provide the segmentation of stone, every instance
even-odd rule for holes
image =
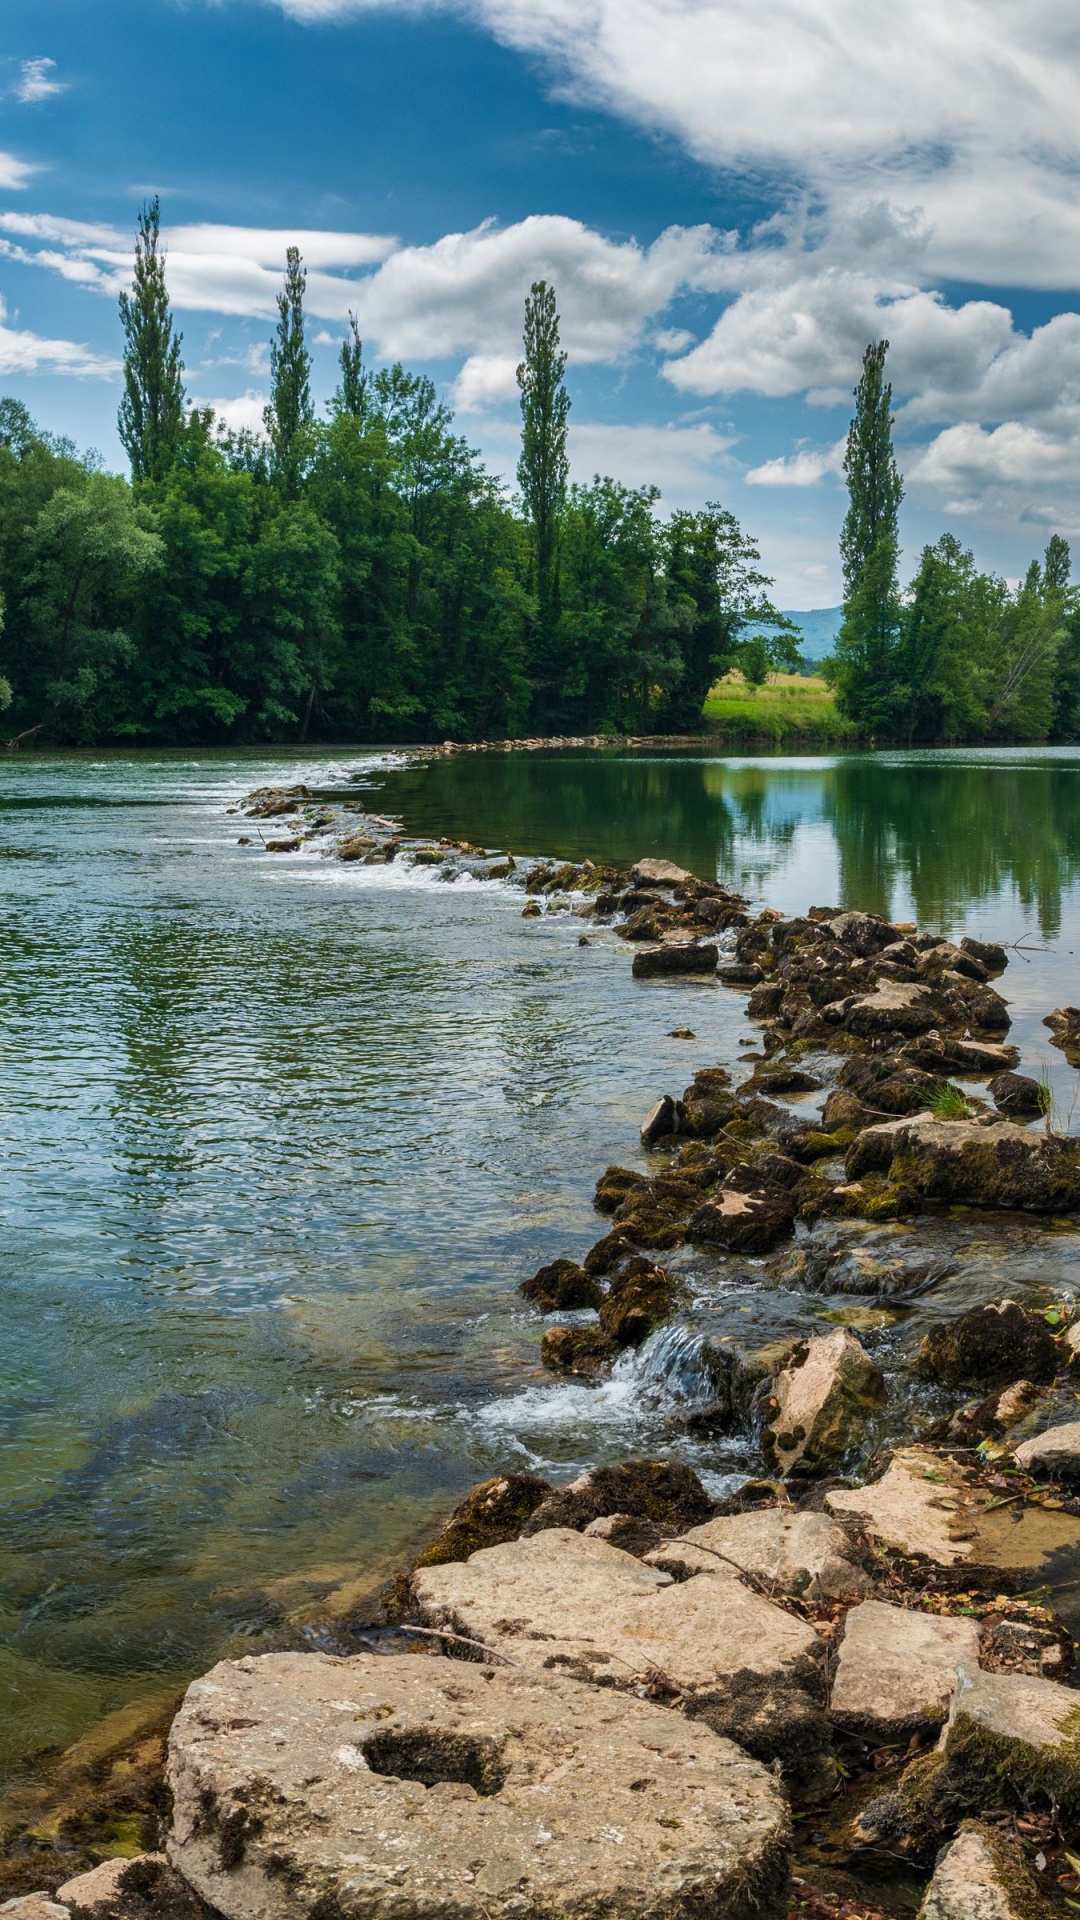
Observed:
[[[962,1667],[941,1744],[940,1790],[966,1812],[1006,1804],[1053,1804],[1071,1818],[1080,1813],[1080,1750],[1076,1744],[1080,1725],[1080,1701],[1074,1691],[1053,1680],[985,1672],[974,1666]]]
[[[577,1677],[621,1688],[642,1684],[649,1675],[660,1673],[679,1693],[708,1695],[745,1670],[765,1680],[819,1687],[821,1642],[810,1626],[763,1598],[721,1567],[676,1584],[670,1575],[600,1541],[559,1527],[475,1554],[466,1565],[418,1571],[413,1580],[413,1598],[423,1621],[484,1643],[526,1668],[562,1669]]]
[[[721,1692],[687,1704],[688,1718],[705,1723],[715,1734],[734,1741],[755,1759],[780,1769],[788,1795],[799,1804],[824,1798],[836,1790],[837,1772],[832,1760],[831,1727],[821,1704],[804,1690],[782,1682],[763,1681],[753,1675],[735,1675]]]
[[[736,962],[718,966],[718,978],[722,984],[742,988],[751,988],[760,984],[764,977],[762,968],[754,963],[743,964]]]
[[[999,944],[981,941],[970,936],[964,936],[960,942],[961,949],[976,958],[992,973],[1004,972],[1008,964],[1008,957],[1005,948]]]
[[[506,1474],[491,1478],[472,1489],[456,1508],[436,1540],[420,1555],[416,1565],[427,1566],[462,1560],[479,1548],[517,1537],[525,1523],[552,1491],[550,1483],[538,1476]]]
[[[870,1127],[861,1132],[846,1155],[846,1175],[851,1182],[872,1171],[881,1171],[923,1198],[989,1208],[999,1207],[1045,1213],[1067,1213],[1080,1208],[1080,1140],[1026,1129],[1007,1121],[939,1120],[921,1113]]]
[[[728,1251],[755,1254],[768,1252],[793,1232],[797,1204],[789,1190],[768,1184],[762,1180],[749,1192],[726,1181],[714,1198],[697,1209],[686,1223],[686,1238],[693,1243],[719,1247]]]
[[[560,1676],[423,1656],[331,1658],[316,1654],[275,1654],[220,1664],[190,1688],[170,1738],[169,1780],[175,1802],[169,1858],[226,1920],[423,1920],[437,1913],[472,1920],[528,1915],[537,1920],[618,1912],[629,1920],[662,1920],[679,1911],[723,1914],[726,1920],[780,1920],[787,1874],[789,1828],[779,1788],[766,1770],[730,1742],[624,1692],[590,1690]]]
[[[684,1129],[686,1117],[682,1102],[676,1101],[669,1095],[664,1095],[652,1106],[642,1122],[639,1132],[643,1147],[650,1149],[660,1140],[679,1134]]]
[[[993,1388],[1021,1380],[1043,1384],[1053,1379],[1061,1363],[1056,1341],[1043,1316],[1007,1299],[971,1308],[953,1320],[931,1327],[917,1350],[916,1363],[921,1373],[950,1387]]]
[[[543,910],[538,901],[534,900],[529,900],[523,909],[521,917],[528,918],[532,918],[541,917]]]
[[[541,1343],[541,1364],[552,1372],[593,1378],[619,1353],[615,1343],[597,1326],[570,1327],[554,1326],[545,1330]]]
[[[868,994],[851,996],[822,1007],[822,1018],[856,1035],[868,1037],[884,1033],[924,1034],[934,1027],[937,1018],[934,997],[924,985],[882,981]]]
[[[607,1514],[629,1515],[680,1531],[710,1518],[715,1507],[694,1470],[678,1462],[639,1459],[619,1464],[592,1468],[568,1484],[555,1488],[529,1518],[522,1530],[525,1535],[555,1527],[583,1529]]]
[[[638,1558],[644,1558],[664,1540],[664,1529],[653,1521],[626,1514],[602,1515],[583,1529],[584,1537],[600,1539]]]
[[[598,1308],[603,1296],[599,1282],[575,1262],[561,1258],[538,1270],[537,1274],[520,1284],[519,1293],[543,1312]]]
[[[807,1093],[822,1090],[823,1082],[816,1076],[798,1068],[789,1067],[766,1071],[758,1075],[754,1083],[756,1090],[767,1096]]]
[[[867,1417],[880,1408],[887,1396],[883,1376],[851,1332],[841,1327],[828,1335],[810,1339],[802,1363],[787,1367],[776,1375],[770,1399],[765,1402],[766,1423],[761,1434],[766,1463],[785,1474],[834,1471],[862,1436]]]
[[[1009,1116],[1036,1116],[1042,1114],[1045,1109],[1044,1088],[1034,1079],[1011,1070],[1004,1070],[990,1077],[987,1089],[999,1112]]]
[[[690,941],[645,947],[635,952],[631,970],[635,978],[647,978],[686,974],[715,974],[718,958],[718,949],[713,943]]]
[[[941,1853],[919,1911],[918,1920],[1043,1920],[1050,1920],[1060,1910],[1046,1899],[1018,1849],[1009,1846],[997,1831],[981,1822],[965,1821],[951,1843]]]
[[[70,1920],[69,1909],[53,1900],[47,1892],[37,1891],[0,1903],[0,1914],[7,1915],[10,1920]]]
[[[887,1471],[875,1482],[853,1489],[829,1489],[824,1498],[826,1511],[857,1522],[870,1538],[904,1557],[928,1560],[935,1567],[959,1572],[967,1582],[979,1574],[993,1581],[996,1591],[1021,1590],[1039,1583],[1049,1565],[1080,1551],[1080,1520],[1068,1513],[1025,1507],[1017,1503],[997,1504],[993,1492],[970,1477],[956,1458],[921,1446],[896,1450]]]
[[[939,1728],[945,1720],[955,1687],[957,1663],[977,1667],[980,1644],[979,1624],[973,1619],[923,1614],[870,1599],[848,1611],[830,1701],[830,1716],[839,1727],[866,1737],[890,1741],[904,1735]]]
[[[648,1554],[649,1563],[676,1574],[702,1571],[727,1561],[773,1590],[816,1602],[860,1599],[871,1590],[871,1579],[853,1556],[852,1542],[843,1527],[828,1515],[779,1506],[716,1518],[661,1545]]]
[[[631,1259],[614,1280],[600,1304],[599,1321],[601,1329],[620,1348],[641,1346],[650,1333],[672,1315],[675,1301],[675,1286],[665,1271],[642,1255]]]
[[[685,883],[692,878],[689,872],[667,860],[654,858],[644,858],[635,863],[631,870],[630,878],[634,885],[640,887],[666,887]]]
[[[145,1879],[147,1867],[159,1869],[167,1867],[167,1859],[164,1853],[150,1853],[129,1858],[115,1858],[104,1861],[100,1865],[65,1882],[57,1891],[56,1899],[78,1909],[89,1910],[114,1901],[125,1892],[124,1881],[130,1872],[136,1884]]]
[[[906,1043],[900,1053],[901,1062],[930,1073],[958,1073],[985,1077],[1016,1066],[1020,1057],[1019,1051],[1013,1044],[967,1040],[954,1035],[944,1037],[939,1033],[932,1031],[917,1039]]]
[[[1046,1477],[1058,1478],[1073,1484],[1080,1483],[1080,1420],[1074,1420],[1051,1428],[1016,1447],[1014,1451],[1018,1465],[1035,1479]]]

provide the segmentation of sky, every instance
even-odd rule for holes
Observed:
[[[190,396],[237,424],[259,426],[285,247],[299,244],[308,270],[307,308],[317,400],[329,398],[350,311],[356,314],[371,363],[401,360],[435,378],[470,442],[512,487],[519,421],[515,381],[525,293],[537,277],[555,284],[569,363],[572,475],[660,486],[662,508],[722,501],[757,540],[782,606],[831,606],[841,597],[837,541],[845,504],[841,457],[862,350],[887,336],[902,475],[904,569],[947,528],[973,547],[980,564],[1015,579],[1055,530],[1080,543],[1080,12],[1064,0],[630,0],[5,0],[0,48],[0,391],[21,398],[41,424],[123,466],[116,430],[121,344],[116,297],[129,278],[135,218],[148,195],[158,193]]]

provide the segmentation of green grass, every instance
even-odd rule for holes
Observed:
[[[759,689],[748,685],[738,671],[731,672],[711,689],[703,708],[706,730],[732,741],[767,741],[779,744],[814,746],[852,741],[857,737],[854,728],[838,714],[833,692],[822,678],[773,673]]]
[[[966,1098],[961,1089],[951,1083],[945,1082],[929,1097],[928,1109],[935,1118],[943,1120],[956,1120],[969,1118],[971,1111]]]

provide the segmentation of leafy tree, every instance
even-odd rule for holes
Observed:
[[[271,398],[263,414],[271,449],[272,474],[281,492],[292,499],[299,493],[310,455],[314,414],[310,391],[311,358],[306,346],[303,307],[307,279],[297,247],[287,248],[284,286],[278,297],[279,322],[271,346]]]
[[[760,569],[760,553],[754,541],[744,534],[732,513],[713,501],[697,514],[686,510],[673,513],[663,533],[665,572],[672,589],[691,611],[680,641],[682,672],[658,714],[658,723],[671,732],[693,732],[700,724],[704,701],[715,681],[736,665],[743,665],[747,631],[753,631],[768,661],[764,671],[797,664],[796,629],[774,609],[765,591],[772,582]]]
[[[855,391],[856,410],[848,435],[844,464],[850,501],[840,540],[844,580],[844,618],[835,651],[835,677],[841,710],[867,732],[887,731],[892,720],[900,611],[897,571],[899,554],[898,513],[903,491],[892,448],[891,386],[883,379],[888,340],[867,345],[860,381]]]
[[[332,412],[350,414],[357,420],[365,419],[368,408],[368,378],[363,363],[363,350],[355,315],[349,314],[349,333],[341,347],[339,357],[341,376],[340,384],[332,403]]]
[[[25,607],[34,648],[33,668],[42,704],[41,718],[64,740],[94,739],[102,718],[114,719],[116,670],[132,657],[132,642],[120,620],[132,588],[161,562],[163,547],[148,509],[135,503],[127,483],[118,477],[93,472],[80,489],[59,487],[40,511],[31,532],[25,590]]]
[[[558,553],[560,520],[565,503],[569,469],[567,454],[567,425],[570,401],[563,379],[568,357],[561,349],[555,290],[544,281],[534,282],[525,306],[524,357],[516,370],[521,399],[522,441],[517,476],[525,508],[533,529],[539,665],[543,675],[550,665],[545,657],[552,646],[558,614]]]
[[[132,293],[122,292],[118,304],[125,337],[124,392],[119,411],[119,436],[129,458],[134,482],[163,479],[175,457],[184,424],[184,394],[182,381],[181,338],[173,324],[165,276],[165,257],[160,245],[160,202],[156,195],[144,208],[138,221]]]

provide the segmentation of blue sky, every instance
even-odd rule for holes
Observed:
[[[659,484],[669,506],[722,499],[758,538],[783,605],[828,605],[839,597],[836,539],[845,501],[838,461],[863,344],[888,334],[905,482],[904,561],[948,526],[973,545],[981,562],[1014,577],[1055,529],[1080,538],[1080,24],[1060,0],[701,0],[6,0],[0,63],[0,388],[119,467],[116,292],[126,279],[135,214],[146,193],[160,191],[190,394],[240,423],[259,421],[277,276],[291,238],[306,255],[317,394],[328,396],[348,310],[356,309],[372,360],[398,359],[432,372],[495,471],[513,477],[517,418],[513,375],[524,293],[535,276],[555,281],[571,360],[573,470]]]

